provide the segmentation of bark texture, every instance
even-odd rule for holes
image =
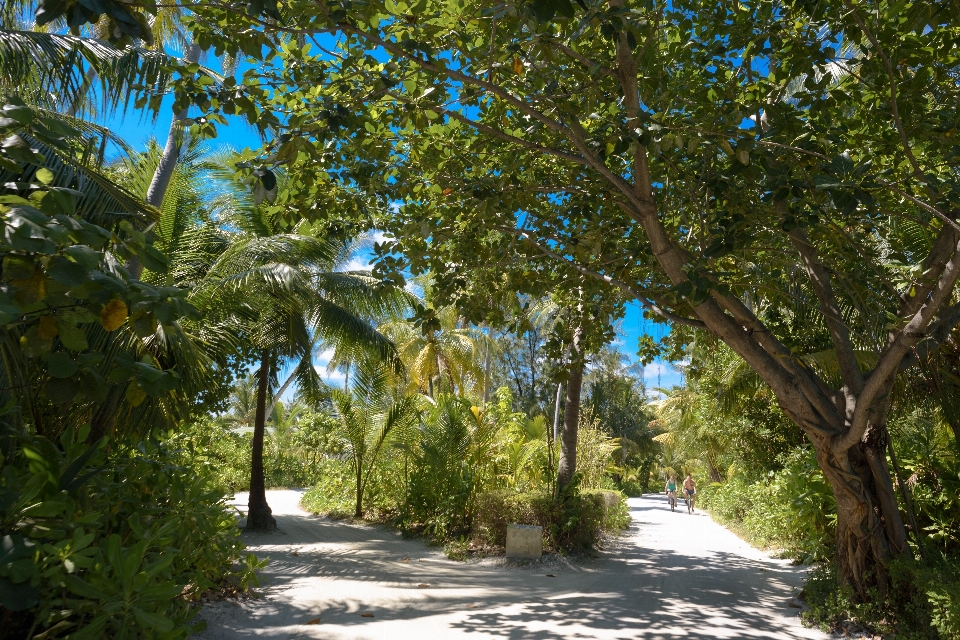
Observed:
[[[181,132],[182,122],[188,118],[188,109],[184,109],[175,115],[171,122],[163,152],[145,198],[146,203],[158,208],[161,206],[180,157],[180,151],[182,140]],[[198,44],[190,44],[182,60],[187,63],[195,63],[199,61],[202,51]]]
[[[576,470],[576,456],[580,410],[580,405],[583,375],[583,364],[580,344],[583,331],[579,326],[575,331],[571,347],[571,363],[569,377],[566,388],[563,431],[561,435],[561,455],[558,464],[558,490],[562,490],[571,480]]]
[[[261,365],[258,375],[257,405],[253,437],[251,445],[251,477],[248,504],[247,529],[255,531],[267,532],[276,529],[276,523],[266,499],[265,492],[265,482],[263,462],[263,453],[265,430],[267,397],[269,389],[269,352],[264,351],[261,357]]]
[[[890,559],[907,548],[906,530],[894,495],[892,482],[885,456],[886,428],[872,424],[861,442],[847,451],[834,453],[826,443],[814,441],[818,462],[832,488],[837,504],[837,559],[841,579],[861,594],[865,594],[872,585],[884,590],[888,588],[885,568]]]

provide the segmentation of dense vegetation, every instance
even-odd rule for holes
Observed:
[[[896,390],[890,426],[892,436],[888,460],[897,478],[898,495],[908,523],[913,553],[901,555],[892,564],[889,590],[872,589],[870,598],[861,601],[849,587],[838,588],[836,556],[837,534],[837,502],[810,445],[800,439],[769,393],[726,347],[704,335],[673,336],[668,341],[687,340],[687,388],[671,390],[657,405],[653,426],[662,433],[654,438],[664,447],[661,462],[676,470],[691,471],[700,479],[699,500],[712,516],[757,546],[777,550],[785,556],[817,566],[804,592],[808,604],[807,619],[830,629],[849,619],[897,636],[956,638],[960,632],[960,581],[955,567],[960,553],[960,472],[957,442],[949,422],[954,416],[936,397],[928,396],[928,379],[905,380]],[[836,366],[826,358],[812,366]]]
[[[494,4],[464,0],[258,0],[248,3],[9,0],[0,7],[0,427],[0,629],[14,637],[181,637],[190,633],[191,606],[204,590],[246,588],[262,561],[245,554],[224,496],[249,489],[248,529],[273,530],[267,486],[311,486],[304,503],[314,511],[380,519],[448,543],[459,556],[470,542],[497,545],[510,518],[544,525],[546,544],[558,549],[585,547],[624,523],[622,495],[658,487],[669,473],[695,474],[705,506],[747,538],[818,566],[806,589],[810,620],[828,626],[848,617],[904,637],[960,637],[960,333],[960,185],[957,111],[960,13],[947,3],[877,0],[650,1],[554,0]],[[648,392],[636,367],[614,347],[618,324],[631,302],[669,330],[663,340],[640,337],[638,362],[675,361],[687,375],[685,387]],[[135,150],[110,128],[123,114],[148,120],[173,111],[166,137]],[[212,151],[206,141],[235,126],[251,126],[261,138],[257,149]],[[328,385],[315,367],[319,352],[344,382]]]

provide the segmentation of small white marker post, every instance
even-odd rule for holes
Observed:
[[[538,526],[514,524],[508,524],[506,536],[506,557],[514,559],[539,559],[542,554],[542,527]]]

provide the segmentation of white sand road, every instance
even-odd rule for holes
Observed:
[[[299,491],[269,491],[268,498],[280,530],[270,534],[243,534],[250,550],[271,560],[263,575],[263,597],[236,602],[224,601],[207,605],[200,613],[209,625],[199,638],[214,640],[240,638],[312,638],[330,640],[528,639],[533,640],[585,639],[826,638],[830,636],[801,626],[793,597],[802,584],[804,570],[754,549],[702,513],[670,512],[663,495],[630,499],[631,529],[596,557],[569,562],[554,555],[544,562],[520,567],[492,559],[471,563],[450,561],[438,550],[384,528],[354,525],[310,515],[299,508]],[[235,501],[243,510],[247,497],[240,493]]]

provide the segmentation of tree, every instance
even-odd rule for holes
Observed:
[[[204,375],[204,368],[180,323],[199,314],[185,299],[186,292],[173,286],[161,290],[131,277],[116,261],[136,255],[158,273],[166,271],[170,262],[144,233],[153,214],[126,190],[110,183],[100,164],[83,153],[90,139],[41,110],[11,99],[2,107],[5,150],[0,159],[0,177],[4,185],[4,204],[0,208],[6,233],[3,245],[3,336],[0,351],[4,364],[2,379],[3,402],[20,408],[14,423],[48,438],[57,438],[64,432],[89,423],[90,442],[117,433],[142,435],[187,417],[191,396],[198,391],[191,383]],[[170,370],[191,367],[197,376],[186,381]]]
[[[331,399],[334,416],[339,422],[345,450],[349,456],[355,482],[355,518],[363,517],[363,498],[366,485],[391,434],[416,418],[416,396],[398,396],[391,392],[391,372],[383,362],[367,360],[355,368],[352,385],[349,390],[331,389]]]
[[[607,433],[618,438],[620,443],[619,462],[626,475],[635,474],[642,488],[647,487],[655,446],[652,440],[654,434],[648,425],[649,418],[648,400],[642,374],[642,365],[636,364],[626,365],[626,355],[608,345],[595,354],[584,381],[588,394],[585,404],[586,408],[599,422]],[[628,465],[632,465],[636,471],[628,471]]]
[[[220,173],[229,186],[221,199],[216,222],[193,230],[197,242],[207,249],[201,249],[189,242],[182,243],[182,255],[174,254],[174,260],[202,256],[214,246],[213,257],[189,298],[205,312],[208,322],[232,324],[239,343],[249,345],[258,361],[256,410],[252,446],[251,481],[247,527],[256,530],[270,530],[276,525],[266,500],[263,467],[263,451],[271,377],[281,360],[293,362],[300,394],[307,398],[319,396],[322,383],[313,366],[313,353],[317,338],[346,352],[374,354],[383,359],[393,358],[393,344],[375,329],[370,319],[402,313],[411,298],[402,290],[377,280],[365,272],[336,271],[352,243],[330,238],[317,238],[306,223],[284,234],[276,216],[266,207],[249,200],[245,192],[229,188],[231,176]]]
[[[873,579],[884,586],[888,560],[906,549],[907,540],[885,459],[890,390],[897,375],[927,351],[935,350],[960,316],[951,304],[958,274],[954,117],[957,63],[950,44],[958,29],[958,16],[921,1],[875,10],[851,2],[651,3],[552,0],[495,6],[422,0],[415,5],[392,0],[342,8],[322,3],[288,3],[289,17],[263,27],[271,32],[342,33],[338,55],[308,61],[329,82],[308,106],[286,92],[277,108],[290,112],[288,139],[278,138],[274,148],[297,148],[314,135],[326,143],[328,115],[355,119],[353,144],[365,144],[364,172],[393,148],[395,163],[385,163],[380,184],[403,203],[392,229],[411,261],[429,262],[441,286],[458,287],[457,274],[522,250],[532,264],[558,263],[636,298],[646,309],[677,324],[702,327],[728,344],[771,387],[784,411],[812,443],[837,497],[840,576],[864,598]],[[840,365],[842,384],[832,387],[798,360],[797,345],[781,331],[782,310],[791,306],[793,274],[804,277],[810,316]],[[912,223],[925,230],[919,250],[909,250],[902,229]],[[215,10],[207,18],[243,26],[248,18]],[[875,365],[861,369],[858,348],[873,352]],[[420,237],[431,238],[428,251],[417,252]]]
[[[225,419],[232,424],[244,427],[251,427],[255,422],[257,404],[256,400],[257,380],[256,376],[250,375],[238,380],[233,386],[229,400],[228,413]]]
[[[435,311],[434,316],[439,321],[439,327],[425,335],[423,331],[412,323],[404,321],[385,324],[381,330],[395,343],[412,382],[420,392],[427,392],[433,398],[436,384],[436,392],[440,394],[444,376],[448,380],[450,393],[464,395],[468,388],[479,384],[483,377],[479,343],[485,343],[487,337],[474,327],[463,326],[455,308],[449,306]]]

